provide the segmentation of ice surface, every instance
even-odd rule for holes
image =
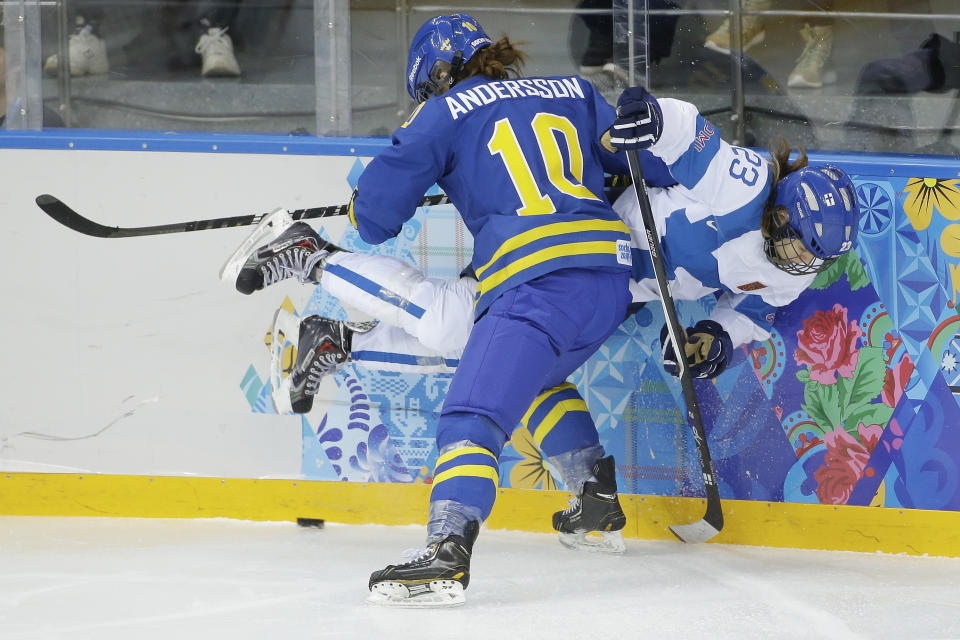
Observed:
[[[291,523],[256,523],[226,520],[0,517],[0,639],[89,639],[254,639],[332,638],[437,640],[441,639],[732,638],[960,638],[960,560],[627,540],[627,554],[617,557],[567,551],[551,535],[483,530],[476,545],[466,605],[449,610],[395,610],[366,604],[368,573],[397,560],[405,549],[421,545],[421,527],[352,526],[328,524],[325,529],[300,528]]]

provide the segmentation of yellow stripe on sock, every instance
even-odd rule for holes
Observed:
[[[548,397],[567,389],[576,389],[575,385],[571,383],[565,383],[548,389],[536,397],[530,407],[521,419],[522,426],[527,427],[531,416]]]
[[[434,467],[435,469],[447,462],[459,456],[473,454],[485,454],[491,457],[496,463],[497,459],[491,451],[481,447],[462,447],[447,452],[439,456]]]
[[[543,441],[557,423],[567,412],[576,411],[588,412],[588,409],[583,399],[578,398],[561,401],[556,404],[549,412],[545,418],[537,427],[532,437],[539,448]]]
[[[493,467],[485,465],[460,465],[447,470],[436,475],[433,480],[433,487],[446,480],[456,477],[468,477],[487,478],[493,481],[495,486],[499,486],[499,479],[497,469]]]

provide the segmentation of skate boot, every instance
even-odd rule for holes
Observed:
[[[469,583],[469,571],[472,548],[479,531],[479,522],[469,521],[463,536],[450,535],[418,552],[409,560],[401,564],[388,566],[371,574],[369,582],[370,595],[368,601],[375,604],[404,607],[440,607],[461,605],[465,602],[464,591]]]
[[[377,322],[344,322],[313,315],[300,319],[281,308],[276,314],[271,335],[271,378],[275,408],[281,414],[290,413],[305,414],[312,409],[313,401],[321,380],[326,376],[340,370],[350,359],[353,334],[357,332],[363,333],[372,329]],[[292,341],[296,335],[296,350],[289,349],[286,344]],[[291,363],[293,367],[285,367],[284,363]]]
[[[598,459],[593,468],[593,475],[597,481],[586,481],[580,494],[572,500],[569,509],[553,514],[553,526],[560,534],[560,543],[569,548],[618,554],[626,551],[621,531],[625,527],[626,519],[618,499],[613,456]]]
[[[287,278],[296,276],[301,282],[317,284],[326,258],[333,253],[343,249],[324,240],[306,223],[294,222],[286,210],[278,209],[265,217],[228,260],[221,271],[220,278],[226,280],[234,279],[237,290],[246,295]]]

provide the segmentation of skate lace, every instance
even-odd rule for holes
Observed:
[[[298,245],[281,252],[272,258],[261,267],[264,278],[264,286],[268,286],[287,278],[295,276],[303,283],[308,283],[308,276],[316,265],[325,257],[326,252],[318,251]]]
[[[208,31],[201,36],[195,48],[195,52],[202,55],[212,47],[228,47],[225,35],[229,27],[211,27]]]
[[[337,370],[339,365],[346,359],[341,359],[344,352],[339,349],[334,352],[329,352],[315,356],[306,375],[306,379],[304,385],[304,391],[306,395],[315,395],[319,388],[320,381],[327,375]]]
[[[308,395],[315,395],[319,388],[320,382],[333,368],[319,361],[315,361],[307,375],[307,379],[305,385],[305,393]]]
[[[428,557],[432,551],[432,547],[425,548],[409,548],[403,551],[401,555],[402,560],[401,564],[412,564]]]
[[[579,509],[580,505],[580,501],[579,497],[573,497],[568,501],[569,507],[563,511],[563,515],[569,515],[575,512]]]

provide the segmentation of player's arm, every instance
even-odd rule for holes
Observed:
[[[709,318],[723,326],[730,336],[733,348],[756,340],[761,341],[768,339],[776,311],[776,307],[768,303],[759,295],[735,294],[725,291],[720,297]]]
[[[666,165],[660,158],[645,150],[640,150],[638,154],[643,172],[645,182],[650,186],[659,187],[665,187],[677,184],[677,180],[671,175]],[[606,173],[620,177],[625,180],[629,179],[631,174],[627,160],[626,153],[622,150],[617,150],[603,144],[601,139],[598,154],[601,165]],[[595,125],[595,132],[603,132],[608,129],[616,118],[616,110],[588,83],[584,82],[592,94],[594,103]],[[611,203],[615,198],[610,198]]]
[[[610,129],[610,143],[616,148],[645,149],[662,159],[677,182],[688,188],[697,199],[719,212],[735,210],[765,195],[770,177],[768,164],[756,153],[748,149],[732,146],[721,139],[718,129],[701,116],[694,104],[670,98],[657,99],[641,87],[625,89],[618,102],[618,117]]]
[[[425,192],[434,184],[444,168],[449,140],[441,131],[442,127],[430,125],[430,110],[423,108],[417,110],[411,118],[393,134],[391,145],[379,153],[363,171],[352,196],[348,213],[350,221],[365,241],[372,244],[378,244],[396,236],[404,223],[412,217]]]
[[[732,358],[735,348],[755,340],[765,340],[769,337],[776,308],[766,302],[759,296],[724,292],[720,297],[716,306],[708,319],[698,321],[695,325],[686,329],[687,344],[686,353],[691,375],[696,378],[714,378],[723,372]],[[678,376],[677,356],[664,324],[660,337],[665,370],[672,375]]]

